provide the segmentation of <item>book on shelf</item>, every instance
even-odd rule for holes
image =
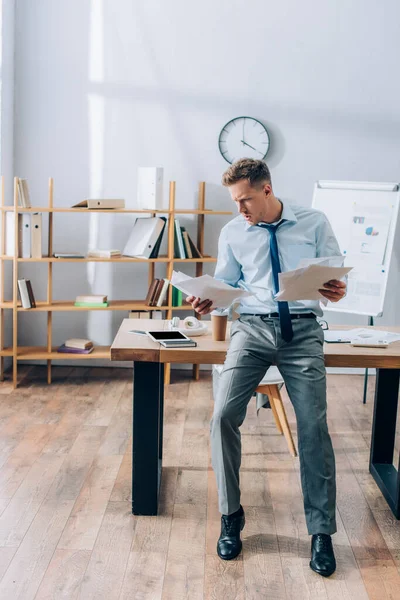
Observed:
[[[125,208],[125,199],[86,199],[76,204],[72,205],[72,208],[78,208],[97,209],[101,210],[102,209],[121,209]]]
[[[79,253],[75,253],[71,252],[67,253],[57,253],[59,252],[55,253],[52,255],[56,258],[65,259],[82,259],[86,257],[83,254]]]
[[[165,277],[162,281],[162,283],[161,290],[157,301],[156,304],[157,308],[162,306],[166,303],[169,285],[170,281],[166,278]]]
[[[151,217],[149,218],[137,218],[135,222],[128,240],[123,251],[123,255],[138,258],[150,258],[155,246],[159,240],[160,245],[161,243],[161,237],[165,227],[165,218],[157,217]]]
[[[32,286],[31,283],[32,282],[28,279],[25,279],[25,283],[27,288],[30,301],[31,305],[32,308],[36,308],[36,304]]]
[[[82,338],[70,338],[64,342],[64,345],[69,348],[82,349],[87,349],[93,347],[93,343],[91,340]]]
[[[181,231],[186,253],[187,258],[192,259],[193,257],[191,247],[189,241],[189,236],[187,231],[182,227],[181,226]]]
[[[158,282],[158,283],[153,296],[150,303],[150,306],[157,306],[161,292],[164,286],[164,279],[160,279]]]
[[[174,244],[174,252],[176,256],[176,258],[180,258],[183,259],[187,258],[185,251],[184,245],[180,223],[178,219],[175,219],[174,222],[175,227],[174,228],[175,234],[174,239],[175,243]]]
[[[181,290],[179,290],[173,286],[172,293],[172,306],[174,307],[178,307],[182,306],[183,302],[183,294]]]
[[[31,258],[42,258],[42,213],[34,213],[31,215]]]
[[[203,256],[201,252],[199,251],[197,247],[194,243],[190,236],[188,236],[190,247],[191,245],[192,254],[193,258],[203,258]]]
[[[84,303],[105,303],[109,300],[108,299],[107,295],[93,295],[87,294],[89,295],[80,295],[76,296],[75,302]]]
[[[57,352],[62,353],[83,354],[87,354],[91,353],[94,349],[94,347],[93,346],[89,348],[85,349],[78,348],[68,347],[64,344],[62,344],[57,350]]]
[[[185,228],[180,226],[178,221],[175,218],[174,239],[174,258],[202,258],[202,255],[188,233]]]
[[[73,305],[77,307],[98,308],[104,308],[108,307],[109,303],[107,302],[79,302],[75,301]]]
[[[144,303],[149,306],[151,306],[151,303],[154,297],[158,284],[160,280],[158,278],[154,278],[149,287],[148,290]]]
[[[35,308],[36,304],[31,283],[30,280],[24,279],[20,279],[17,281],[18,289],[21,301],[22,307],[25,309]]]
[[[29,190],[28,183],[26,179],[18,179],[18,199],[19,205],[25,208],[31,208],[31,204]]]
[[[117,257],[121,256],[121,251],[117,249],[104,250],[96,249],[92,249],[94,250],[89,250],[87,256],[89,258],[110,258]]]

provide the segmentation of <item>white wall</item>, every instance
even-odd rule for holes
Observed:
[[[245,114],[256,117],[268,126],[273,140],[267,161],[272,171],[276,195],[291,202],[311,205],[313,183],[318,179],[393,181],[400,180],[400,123],[398,61],[400,53],[400,6],[397,0],[376,1],[364,0],[321,2],[314,0],[263,0],[204,2],[107,0],[18,1],[16,10],[15,109],[15,175],[28,178],[35,204],[46,204],[47,177],[55,178],[55,204],[65,207],[87,196],[125,197],[129,204],[135,202],[136,170],[139,165],[164,165],[166,180],[177,180],[177,205],[194,208],[198,180],[208,181],[207,206],[227,209],[231,206],[228,192],[219,186],[221,174],[227,165],[218,152],[217,141],[220,129],[231,118]],[[90,291],[108,293],[111,298],[143,297],[147,282],[146,272],[141,266],[54,266],[55,299],[74,298],[75,294]],[[130,217],[55,215],[55,250],[86,250],[89,241],[100,246],[122,247],[130,229]],[[87,333],[98,343],[110,342],[123,315],[119,313],[55,314],[55,344],[71,333]],[[45,315],[21,315],[20,343],[45,343]],[[209,217],[206,240],[207,248],[215,254],[217,232],[226,219]],[[382,322],[400,324],[400,309],[392,293]],[[37,295],[45,291],[45,267],[28,268]],[[394,266],[399,271],[399,243]],[[343,316],[330,319],[343,322]]]
[[[14,135],[14,8],[14,0],[0,0],[1,25],[0,60],[1,70],[0,83],[1,87],[0,130],[0,172],[4,177],[6,203],[11,203],[13,195],[14,157],[13,143]],[[5,262],[5,299],[11,298],[12,288],[12,265]],[[11,314],[7,311],[5,315],[5,330],[4,341],[6,347],[12,344],[12,323]],[[6,365],[11,362],[6,359]]]

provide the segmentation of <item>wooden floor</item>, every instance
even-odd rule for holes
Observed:
[[[184,373],[174,372],[166,397],[164,467],[161,510],[159,517],[133,517],[130,512],[131,374],[127,369],[54,367],[54,383],[47,387],[45,367],[21,367],[22,385],[14,392],[10,381],[0,382],[0,599],[164,600],[305,599],[332,600],[400,600],[400,522],[396,521],[368,471],[369,444],[374,380],[370,379],[368,404],[362,406],[362,376],[328,376],[329,423],[336,454],[338,491],[338,532],[334,538],[338,566],[336,574],[327,580],[313,573],[308,567],[310,542],[303,515],[298,459],[290,458],[284,438],[277,434],[270,410],[262,410],[258,419],[253,400],[242,428],[243,456],[241,475],[242,498],[247,520],[243,535],[243,553],[236,561],[222,562],[215,553],[220,524],[214,475],[210,467],[208,429],[212,407],[211,378],[207,374],[195,383]],[[290,423],[295,431],[294,413],[284,397]]]

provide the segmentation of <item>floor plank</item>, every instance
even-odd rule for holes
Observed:
[[[136,521],[132,516],[130,502],[109,502],[104,517],[92,554],[81,585],[80,596],[86,600],[100,600],[105,597],[109,600],[118,600],[121,591],[135,529]]]

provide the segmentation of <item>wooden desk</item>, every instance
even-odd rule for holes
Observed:
[[[165,363],[220,364],[224,362],[229,341],[213,342],[210,334],[194,338],[198,343],[197,348],[167,349],[152,341],[148,337],[130,333],[129,330],[158,330],[167,328],[167,322],[141,319],[124,319],[111,347],[111,360],[134,362],[133,409],[132,490],[132,513],[140,515],[156,515],[162,465],[163,408],[164,400],[164,367]],[[376,368],[377,372],[370,456],[370,471],[396,517],[400,519],[400,463],[397,470],[393,465],[393,459],[400,373],[400,342],[396,342],[383,349],[355,348],[347,344],[325,344],[324,349],[326,367]],[[399,332],[400,328],[384,328],[388,330]]]

